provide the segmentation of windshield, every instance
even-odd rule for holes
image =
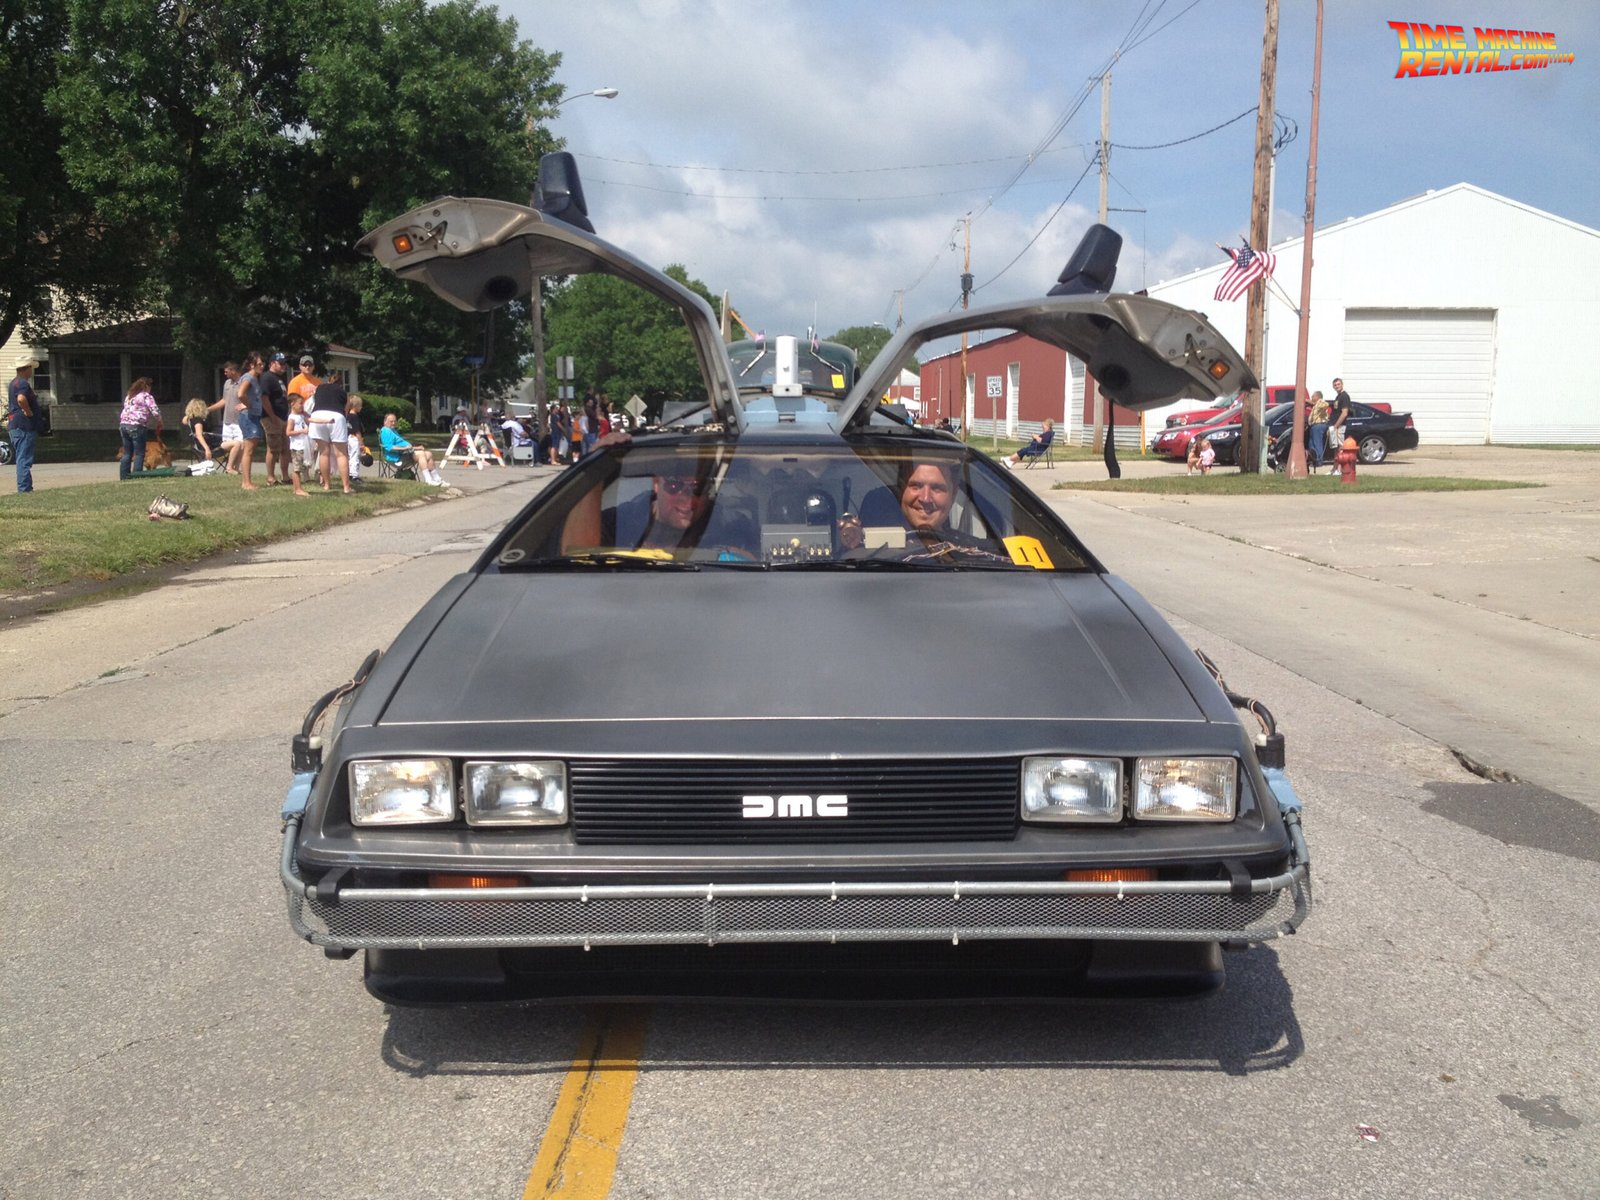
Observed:
[[[807,343],[801,340],[797,345],[796,380],[806,394],[841,400],[855,382],[857,370],[856,354],[847,346],[830,342]],[[776,346],[774,342],[749,340],[734,343],[727,348],[739,393],[771,391],[778,379]]]
[[[1030,491],[957,442],[795,444],[772,441],[687,438],[615,447],[585,462],[563,486],[522,516],[502,538],[492,560],[503,570],[675,570],[707,568],[845,570],[1095,570],[1092,558]]]

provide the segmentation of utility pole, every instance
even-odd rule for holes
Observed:
[[[1249,243],[1252,250],[1259,253],[1268,251],[1272,152],[1274,126],[1278,36],[1278,0],[1266,0],[1265,28],[1262,55]],[[1241,429],[1240,468],[1242,472],[1259,473],[1263,455],[1262,422],[1262,392],[1258,389],[1247,394]],[[1264,382],[1263,339],[1266,281],[1261,279],[1251,285],[1248,295],[1245,359],[1260,381]]]
[[[967,371],[968,333],[964,329],[961,336],[961,388],[963,411],[963,440],[971,441],[970,429],[976,410],[976,399],[974,386],[971,412],[967,411],[966,394],[968,375]],[[970,224],[971,218],[970,213],[962,218],[964,233],[964,246],[963,269],[961,277],[961,299],[963,311],[969,308],[973,279],[970,269]]]
[[[1100,168],[1098,221],[1103,225],[1107,222],[1108,214],[1109,159],[1110,151],[1109,137],[1111,76],[1109,69],[1101,78],[1101,116],[1099,150],[1099,164]],[[1105,436],[1106,402],[1103,393],[1095,380],[1093,406],[1093,450],[1097,453],[1104,452]]]
[[[1308,152],[1304,236],[1303,245],[1294,406],[1290,453],[1285,473],[1292,479],[1304,478],[1307,474],[1303,437],[1305,429],[1305,408],[1301,401],[1306,392],[1312,260],[1320,104],[1320,79],[1322,58],[1323,0],[1317,0],[1317,14],[1312,91],[1311,126]]]

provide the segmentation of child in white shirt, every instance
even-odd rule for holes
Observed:
[[[309,496],[302,485],[302,477],[311,470],[308,460],[310,452],[309,437],[309,422],[304,412],[304,397],[295,393],[290,399],[290,413],[287,419],[286,427],[291,463],[290,471],[294,494],[298,496]]]

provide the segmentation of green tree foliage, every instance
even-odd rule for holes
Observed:
[[[579,395],[585,386],[606,392],[617,405],[637,394],[648,402],[701,399],[706,393],[687,328],[676,309],[631,283],[606,275],[585,275],[547,289],[545,307],[548,330],[546,345],[550,357],[569,355],[574,358]],[[700,294],[717,312],[718,304],[702,281],[691,279],[682,265],[672,263],[663,272]]]
[[[161,286],[188,353],[215,359],[260,344],[296,347],[342,342],[374,353],[373,382],[401,394],[465,388],[464,355],[482,352],[486,323],[380,273],[352,248],[365,229],[442,193],[481,195],[526,201],[539,155],[554,145],[537,123],[561,95],[552,75],[560,59],[517,39],[515,24],[473,0],[163,0],[66,0],[68,40],[48,107],[61,123],[61,155],[68,177],[108,221],[141,235],[127,245]],[[484,383],[514,379],[524,347],[515,321],[503,317]]]
[[[0,80],[6,97],[0,124],[0,344],[20,326],[33,333],[45,333],[58,319],[82,323],[98,318],[114,319],[137,311],[144,300],[139,255],[126,252],[126,237],[98,214],[92,199],[71,186],[60,153],[61,125],[45,104],[58,79],[59,52],[66,42],[68,23],[66,0],[0,0]]]
[[[827,339],[850,347],[856,351],[860,367],[864,370],[889,341],[892,335],[883,325],[857,326],[846,327],[831,335]],[[917,370],[919,365],[914,356],[905,365],[908,369]]]

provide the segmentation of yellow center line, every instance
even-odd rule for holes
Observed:
[[[578,1054],[563,1083],[523,1195],[523,1200],[603,1200],[608,1194],[615,1171],[643,1047],[648,1010],[641,1006],[601,1008],[585,1031]]]

